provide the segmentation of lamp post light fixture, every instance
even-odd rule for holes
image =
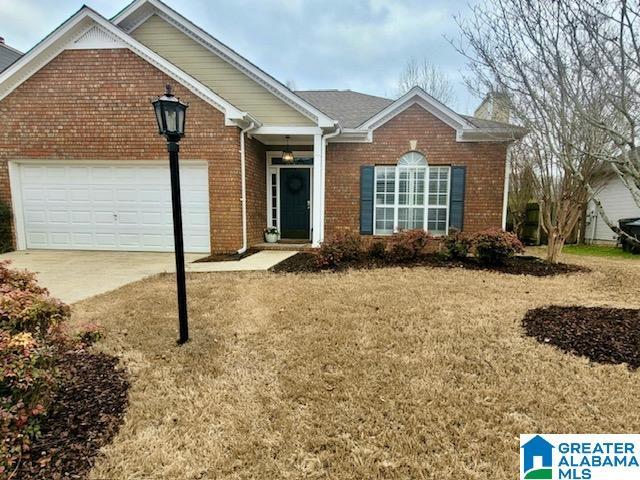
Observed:
[[[179,142],[184,135],[185,119],[187,106],[172,94],[172,89],[170,85],[166,85],[166,93],[152,102],[158,126],[159,134],[166,138],[169,155],[172,201],[174,238],[179,322],[179,336],[178,343],[183,344],[189,340],[188,327],[186,287],[182,220],[179,169]]]

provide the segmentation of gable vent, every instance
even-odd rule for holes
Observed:
[[[123,42],[108,32],[98,26],[93,26],[82,34],[66,48],[71,49],[101,49],[126,48]]]

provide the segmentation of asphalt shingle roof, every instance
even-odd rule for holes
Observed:
[[[374,96],[348,90],[311,90],[309,91],[295,91],[296,94],[321,111],[332,118],[339,121],[342,127],[347,128],[355,128],[371,117],[391,104],[393,100],[381,97]]]
[[[309,90],[307,91],[295,91],[296,94],[327,115],[340,122],[341,126],[345,128],[355,128],[391,104],[394,100],[382,97],[374,96],[348,90]],[[486,129],[518,129],[519,127],[505,123],[464,115],[460,115],[477,128]]]
[[[2,71],[10,65],[16,60],[21,57],[21,53],[1,43],[0,44],[0,72]]]

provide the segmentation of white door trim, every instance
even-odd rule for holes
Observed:
[[[273,226],[272,200],[273,202],[271,176],[274,172],[277,175],[276,180],[277,189],[276,208],[276,227],[281,233],[280,210],[280,170],[283,168],[301,168],[310,170],[310,198],[309,221],[310,228],[309,237],[310,242],[313,230],[314,190],[314,165],[298,165],[292,164],[272,165],[272,159],[282,157],[282,151],[266,151],[266,190],[267,196],[266,200],[267,204],[267,226]],[[293,151],[294,158],[314,158],[313,151]]]

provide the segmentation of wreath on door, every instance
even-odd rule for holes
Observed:
[[[294,176],[289,176],[286,182],[286,186],[289,192],[293,194],[300,192],[304,186],[302,179],[298,174]]]

